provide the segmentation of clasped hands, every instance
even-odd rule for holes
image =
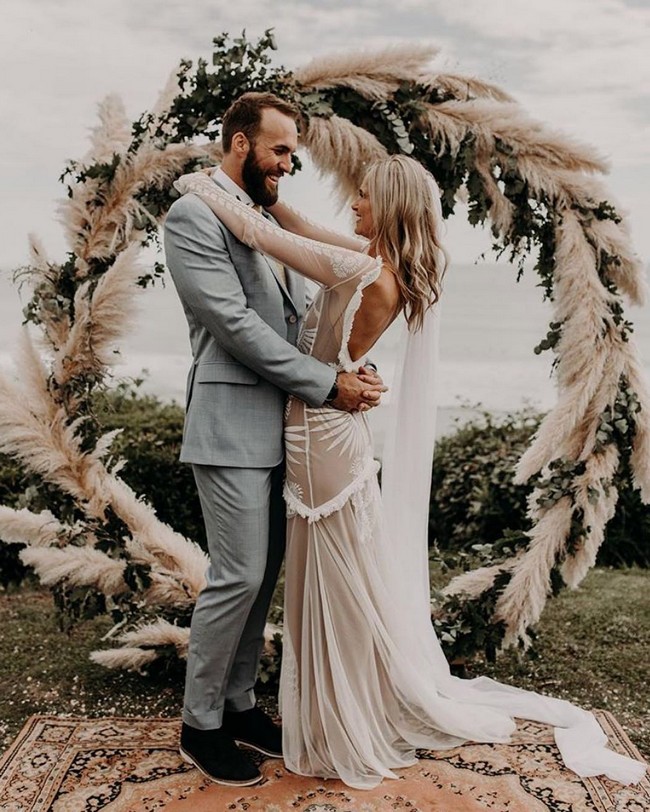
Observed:
[[[363,412],[379,405],[382,393],[388,391],[377,371],[371,367],[362,366],[355,372],[338,372],[336,380],[338,391],[337,397],[331,401],[331,406],[344,411],[353,412],[358,411]]]

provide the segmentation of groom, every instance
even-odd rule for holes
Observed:
[[[191,623],[180,753],[213,781],[231,785],[251,785],[262,779],[259,770],[236,744],[246,744],[267,755],[281,757],[281,731],[255,703],[254,687],[268,608],[284,553],[285,523],[282,496],[283,464],[283,410],[287,392],[315,407],[328,403],[346,411],[364,410],[380,402],[381,381],[368,370],[344,374],[295,349],[299,326],[305,311],[304,279],[240,243],[198,197],[187,194],[171,205],[165,227],[165,256],[188,322],[194,361],[187,382],[187,404],[181,460],[192,464],[206,528],[210,560],[206,585],[198,598]],[[279,179],[292,169],[292,156],[297,147],[297,110],[271,93],[246,93],[234,102],[224,116],[222,128],[223,163],[212,175],[215,182],[247,204],[265,207],[277,201]]]

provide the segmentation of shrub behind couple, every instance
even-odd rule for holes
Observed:
[[[192,619],[180,753],[214,781],[236,785],[254,784],[263,777],[238,743],[284,759],[288,768],[300,774],[340,778],[352,787],[369,788],[415,762],[415,748],[450,748],[466,740],[507,742],[519,716],[557,725],[556,738],[566,764],[582,775],[605,773],[624,782],[640,779],[644,766],[610,751],[594,716],[569,704],[484,679],[465,681],[452,677],[430,623],[426,535],[433,438],[430,402],[435,332],[434,308],[445,263],[438,236],[442,216],[436,182],[416,161],[396,155],[370,166],[355,202],[356,238],[324,229],[278,201],[278,182],[290,169],[298,141],[298,112],[274,95],[249,93],[239,98],[223,116],[223,164],[211,174],[186,175],[176,183],[183,195],[170,209],[165,230],[167,262],[187,316],[194,359],[187,385],[187,409],[181,460],[192,463],[207,530],[210,564]],[[384,331],[398,317],[406,324],[397,384],[392,392],[393,428],[388,439],[380,494],[365,411],[378,403],[384,384],[364,359]],[[268,608],[284,553],[287,544],[283,657],[280,691],[281,730],[256,706],[253,692]],[[319,284],[318,293],[306,310],[304,276]]]

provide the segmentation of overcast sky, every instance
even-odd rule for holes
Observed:
[[[361,0],[353,4],[339,0],[290,1],[256,0],[109,0],[4,0],[0,33],[0,70],[3,86],[0,114],[2,242],[0,268],[14,267],[26,261],[27,232],[34,231],[42,237],[53,258],[61,258],[66,248],[55,215],[56,200],[62,195],[57,180],[67,158],[81,157],[87,149],[87,131],[95,122],[96,105],[109,91],[121,94],[132,119],[151,106],[169,74],[181,58],[210,57],[212,37],[224,31],[253,37],[274,26],[278,45],[277,61],[289,67],[300,66],[317,54],[424,40],[443,49],[436,65],[496,82],[516,97],[534,117],[594,145],[611,163],[609,183],[613,198],[630,212],[634,244],[646,264],[650,258],[649,195],[650,187],[650,0]],[[335,217],[326,188],[311,173],[298,180],[285,181],[285,195],[325,218]],[[453,258],[460,262],[473,261],[489,241],[459,222],[450,224],[448,242]]]

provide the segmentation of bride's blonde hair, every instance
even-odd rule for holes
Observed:
[[[439,206],[432,196],[437,193],[437,187],[430,173],[414,159],[401,155],[394,155],[370,165],[364,179],[365,190],[371,205],[373,222],[375,231],[371,243],[377,255],[381,257],[395,270],[402,298],[402,305],[410,330],[421,329],[425,312],[440,298],[442,278],[447,265],[447,254],[437,237],[441,227]]]

